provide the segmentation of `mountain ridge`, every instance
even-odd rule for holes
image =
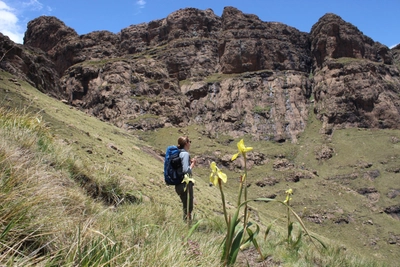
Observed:
[[[212,11],[187,8],[172,13],[166,18],[124,28],[117,35],[106,31],[98,31],[80,36],[55,17],[40,17],[28,23],[28,28],[24,38],[24,46],[17,46],[20,51],[4,53],[12,44],[2,45],[4,57],[2,68],[16,73],[35,84],[38,89],[65,101],[101,119],[127,129],[138,129],[151,130],[170,125],[181,126],[195,123],[208,124],[208,132],[226,132],[233,136],[241,136],[248,133],[260,139],[271,139],[282,142],[288,140],[295,142],[306,124],[308,110],[315,104],[314,111],[324,124],[322,132],[330,133],[333,128],[348,127],[375,128],[399,128],[400,106],[399,93],[400,87],[397,48],[391,50],[363,34],[354,26],[331,13],[324,15],[312,28],[309,34],[280,23],[260,21],[256,15],[245,14],[233,7],[226,7],[221,17],[216,16]],[[20,57],[24,47],[34,50],[37,55],[33,55]]]

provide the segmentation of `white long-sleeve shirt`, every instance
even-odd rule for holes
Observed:
[[[192,175],[192,171],[190,165],[190,154],[186,151],[183,149],[182,148],[180,155],[179,155],[181,159],[182,163],[182,170],[184,174],[189,174],[190,176]]]

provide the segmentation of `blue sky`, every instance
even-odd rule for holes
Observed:
[[[399,17],[400,5],[400,0],[230,0],[203,0],[197,1],[183,0],[69,0],[0,0],[0,32],[8,36],[17,43],[22,43],[24,34],[29,21],[42,15],[54,16],[60,19],[68,26],[76,30],[78,34],[84,34],[98,30],[106,30],[116,33],[129,26],[167,17],[171,13],[182,8],[191,7],[197,8],[202,10],[210,8],[220,17],[225,6],[233,6],[245,13],[254,14],[264,21],[274,21],[283,23],[296,28],[301,31],[310,32],[312,26],[326,13],[334,13],[355,26],[366,35],[379,42],[389,47],[400,43],[400,21]]]

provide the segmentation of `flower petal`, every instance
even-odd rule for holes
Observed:
[[[252,148],[254,147],[245,147],[244,149],[244,153],[248,152],[254,149]]]
[[[214,184],[216,187],[218,183],[218,176],[215,175],[215,173],[211,173],[210,176],[210,182]]]
[[[240,153],[237,153],[233,155],[231,159],[231,161],[233,161],[238,157]]]
[[[210,163],[210,167],[212,171],[212,172],[216,172],[216,168],[217,168],[216,164],[214,161]]]
[[[289,189],[285,191],[286,194],[291,195],[293,194],[293,190],[291,189]]]
[[[213,162],[215,161],[211,162],[210,167],[212,171],[211,170],[210,177],[210,182],[214,184],[216,186],[218,183],[217,169],[218,169],[215,162]]]
[[[211,181],[214,185],[215,186],[219,185],[218,184],[218,176],[214,176],[213,180]]]
[[[218,175],[219,179],[221,179],[225,184],[227,181],[227,175],[220,170],[218,170]]]
[[[243,153],[245,148],[244,141],[242,138],[237,144],[237,145],[239,152],[242,152]]]
[[[188,184],[189,182],[189,176],[185,174],[184,178],[181,183],[185,183]]]
[[[190,182],[195,183],[195,182],[194,178],[192,178],[187,174],[184,175],[184,180],[183,178],[182,183],[184,183],[188,184]]]

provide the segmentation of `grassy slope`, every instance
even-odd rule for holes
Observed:
[[[399,162],[399,143],[389,142],[392,136],[400,138],[400,131],[382,130],[378,131],[352,129],[335,131],[331,140],[324,139],[318,132],[320,123],[310,114],[309,125],[305,133],[299,138],[299,144],[277,144],[269,142],[253,142],[249,137],[244,139],[247,146],[253,146],[255,151],[267,155],[269,161],[263,166],[256,166],[249,171],[249,195],[254,198],[275,192],[278,199],[284,199],[284,191],[289,188],[293,188],[294,192],[292,203],[300,214],[306,206],[304,214],[322,218],[320,224],[311,223],[304,217],[307,227],[320,236],[325,236],[324,240],[330,239],[346,248],[348,255],[361,253],[362,257],[377,259],[390,265],[391,261],[400,257],[399,245],[389,245],[387,241],[389,232],[400,235],[400,222],[382,212],[383,207],[398,204],[398,197],[390,200],[387,195],[388,189],[400,189],[398,185],[399,174],[386,171],[389,167]],[[29,109],[42,115],[53,133],[55,138],[70,147],[80,168],[100,183],[109,180],[117,180],[125,191],[143,197],[144,203],[137,205],[120,207],[116,215],[110,214],[108,209],[98,212],[108,216],[99,216],[98,225],[113,225],[117,236],[132,236],[124,241],[133,244],[146,241],[130,240],[135,236],[145,236],[178,242],[182,234],[180,207],[173,189],[164,185],[162,175],[162,159],[155,153],[150,153],[145,151],[163,151],[167,145],[175,143],[178,136],[184,133],[189,135],[194,141],[192,147],[192,154],[197,156],[212,155],[217,151],[216,156],[236,153],[236,140],[227,145],[229,137],[223,136],[216,140],[210,140],[200,134],[200,127],[189,127],[185,129],[170,128],[152,132],[137,132],[136,136],[87,115],[40,93],[25,83],[20,87],[7,80],[10,75],[1,71],[0,92],[2,106],[24,107],[28,104]],[[208,169],[198,168],[196,172],[196,209],[198,218],[210,218],[215,222],[202,225],[201,232],[194,235],[203,253],[201,257],[204,266],[215,266],[219,253],[214,250],[222,238],[219,226],[222,224],[219,189],[208,186]],[[280,207],[272,204],[252,203],[252,216],[258,216],[262,225],[266,225],[275,220],[273,229],[279,234],[285,225],[285,218]],[[286,177],[300,169],[292,169],[285,171],[273,171],[272,164],[278,155],[284,155],[297,166],[304,165],[306,169],[317,170],[319,176],[309,179],[302,179],[296,183],[285,181]],[[226,186],[228,200],[232,203],[236,203],[237,186],[234,182],[240,174],[225,170],[231,180]],[[315,159],[315,152],[322,144],[326,144],[335,150],[335,156],[328,161],[320,162]],[[381,194],[376,202],[369,201],[367,197],[359,194],[355,190],[367,187],[375,187]],[[147,241],[154,249],[152,255],[140,254],[143,261],[150,261],[154,254],[168,255],[162,245],[154,241]],[[269,177],[274,177],[280,182],[273,186],[257,187],[254,182]],[[149,230],[143,231],[150,225],[166,225],[178,232]],[[364,173],[370,169],[379,170],[380,176],[372,181],[364,178]],[[274,261],[289,262],[288,256],[275,250]],[[372,163],[372,167],[365,169],[358,167],[360,161]],[[359,173],[356,179],[348,179],[350,173]],[[132,224],[143,226],[135,229]],[[143,263],[140,266],[151,266]]]

